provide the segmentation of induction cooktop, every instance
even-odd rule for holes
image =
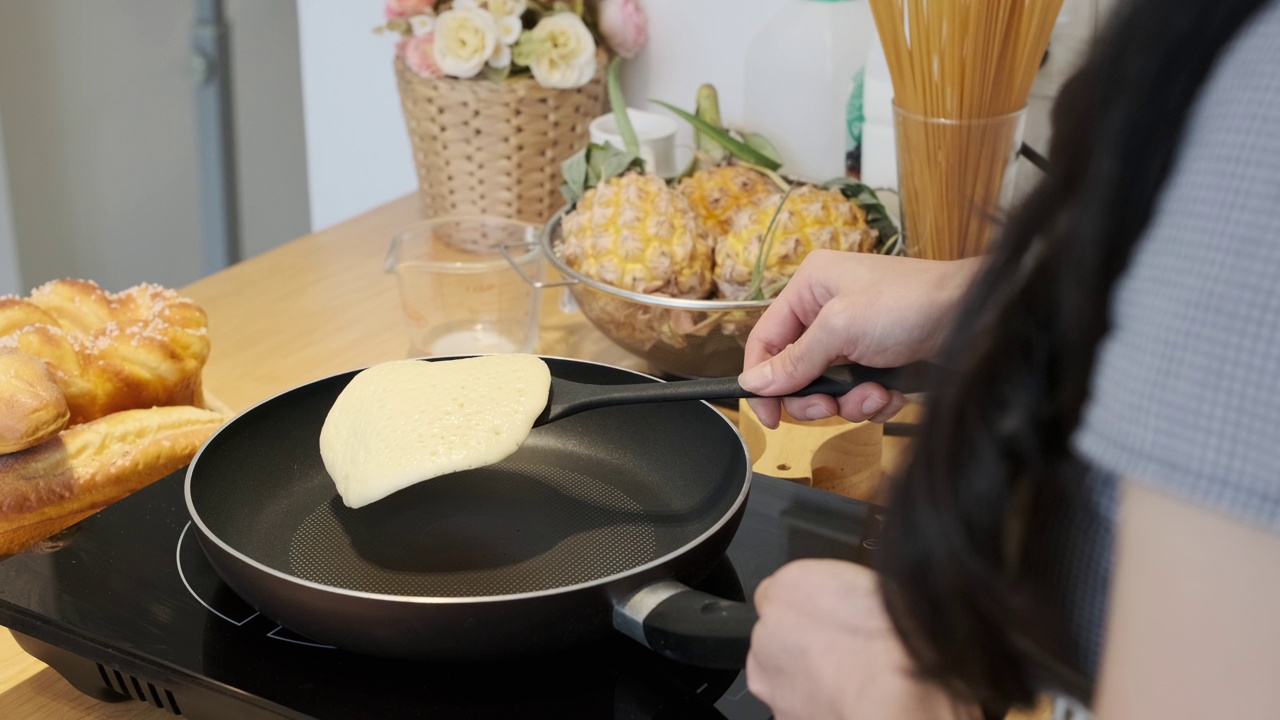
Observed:
[[[50,665],[80,691],[105,702],[141,702],[154,706],[156,714],[203,719],[228,718],[722,718],[730,720],[768,718],[770,710],[748,692],[743,671],[694,669],[668,660],[622,636],[552,655],[480,664],[433,664],[389,660],[359,655],[311,641],[258,613],[219,580],[193,536],[182,497],[185,469],[139,491],[31,551],[0,561],[0,620],[25,650]],[[790,559],[831,556],[868,564],[874,554],[884,517],[880,508],[768,476],[756,475],[742,523],[725,557],[699,587],[728,597],[749,598],[760,581]]]

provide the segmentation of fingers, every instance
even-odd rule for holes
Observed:
[[[864,675],[859,665],[879,666],[881,653],[869,649],[867,643],[880,642],[892,632],[878,612],[879,595],[872,570],[836,560],[813,559],[790,562],[760,583],[753,598],[759,619],[753,631],[746,666],[748,689],[772,709],[776,718],[846,717],[840,706],[852,687],[845,674]],[[831,676],[842,678],[833,683],[826,680]],[[869,715],[873,717],[897,717],[893,715]]]
[[[879,384],[866,383],[856,387],[845,395],[837,399],[824,395],[784,398],[780,404],[791,417],[804,421],[814,421],[836,416],[854,422],[869,421],[879,423],[887,422],[904,408],[908,401],[901,392],[888,390]],[[774,413],[780,413],[778,400],[766,400],[772,404]],[[767,401],[748,401],[759,417],[754,403]],[[774,424],[767,427],[776,427],[778,420],[774,414]]]
[[[829,305],[818,313],[810,328],[771,357],[749,368],[740,375],[739,381],[743,388],[760,395],[771,396],[781,396],[799,389],[811,382],[836,361],[844,356],[845,338],[831,327],[834,323]]]
[[[745,371],[739,376],[739,383],[745,389],[763,396],[783,396],[805,386],[838,360],[846,358],[845,346],[846,338],[839,315],[842,311],[839,303],[830,303],[819,310],[808,329],[801,326],[793,342],[777,347],[774,342],[787,336],[803,319],[790,310],[790,305],[782,306],[779,317],[762,330],[759,323],[747,344],[751,354],[744,356]],[[834,399],[816,397],[797,407],[801,414],[788,410],[796,417],[803,419],[817,419],[835,414],[837,410]],[[776,428],[781,415],[781,406],[777,400],[749,401],[749,405],[766,427]],[[777,328],[786,328],[785,334],[775,334]]]

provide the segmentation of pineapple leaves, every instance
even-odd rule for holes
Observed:
[[[783,163],[781,155],[774,145],[766,138],[758,133],[742,131],[741,134],[745,143],[750,147],[766,157],[772,160],[780,167]]]
[[[620,175],[632,169],[643,170],[643,161],[637,156],[607,143],[589,145],[563,162],[561,166],[563,180],[561,191],[569,205],[575,204],[587,190],[606,180]]]
[[[722,127],[722,123],[717,91],[712,84],[704,84],[697,90],[696,103],[696,115],[714,127]],[[705,154],[713,165],[724,161],[728,156],[728,152],[725,147],[701,132],[695,131],[695,146],[698,153]]]
[[[874,190],[868,186],[852,178],[840,177],[823,183],[822,187],[839,191],[847,198],[855,202],[866,211],[868,225],[876,231],[880,252],[885,253],[889,251],[900,232]]]
[[[582,196],[587,186],[588,165],[587,160],[587,149],[585,148],[564,161],[561,165],[563,180],[561,191],[569,204],[574,204]]]
[[[597,167],[601,182],[620,175],[635,164],[642,168],[642,162],[636,153],[620,150],[610,144],[595,146],[596,151],[589,154],[589,168]],[[598,158],[598,166],[594,163]]]
[[[770,297],[763,285],[765,268],[772,250],[774,238],[778,223],[784,211],[786,203],[794,188],[789,188],[784,194],[771,218],[764,234],[752,273],[751,281],[748,287],[746,299],[751,300],[762,300]],[[782,288],[779,286],[775,289],[771,287],[767,289],[777,293]]]
[[[770,170],[776,170],[781,167],[781,163],[731,135],[727,130],[716,126],[701,118],[663,101],[653,100],[653,102],[667,109],[691,124],[700,133],[722,146],[737,158],[746,162],[764,167]]]
[[[627,152],[634,156],[640,156],[640,147],[639,142],[627,112],[626,99],[621,87],[620,77],[621,57],[617,56],[609,62],[607,80],[607,91],[612,113],[620,135],[624,142]]]
[[[626,112],[626,106],[619,79],[620,58],[613,58],[608,69],[608,95],[620,133],[627,149],[620,149],[609,143],[600,144],[592,143],[563,162],[561,168],[563,179],[561,191],[569,205],[574,205],[589,188],[634,169],[643,172],[644,163],[640,156],[640,148],[638,140]]]

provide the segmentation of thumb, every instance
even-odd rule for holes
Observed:
[[[767,360],[743,372],[739,377],[739,384],[745,389],[756,394],[766,396],[784,396],[805,386],[817,378],[838,360],[844,359],[844,339],[837,328],[833,327],[827,308],[823,308],[810,326],[792,343]]]

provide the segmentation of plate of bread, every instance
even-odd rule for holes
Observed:
[[[27,550],[129,494],[187,465],[198,449],[226,419],[225,413],[208,408],[200,380],[210,349],[206,314],[195,302],[159,285],[142,284],[114,294],[87,280],[66,279],[45,283],[25,297],[0,296],[0,556]]]

